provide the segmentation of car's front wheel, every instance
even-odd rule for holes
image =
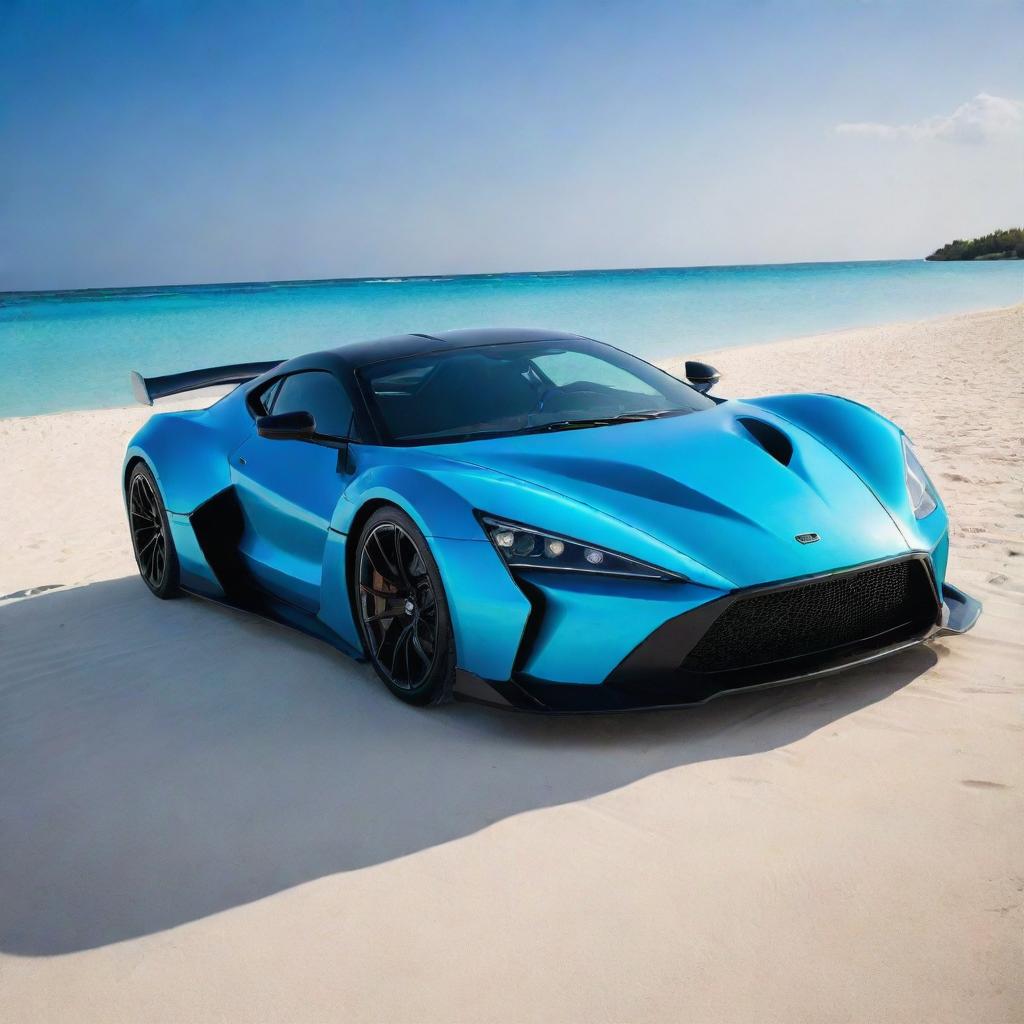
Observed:
[[[455,672],[455,645],[446,597],[440,574],[424,537],[411,518],[395,506],[385,506],[374,511],[365,524],[358,540],[354,569],[353,602],[366,653],[379,676],[396,696],[413,705],[441,704],[451,698]]]

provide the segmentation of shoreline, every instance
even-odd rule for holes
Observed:
[[[1017,265],[874,260],[870,261],[675,268],[645,268],[471,276],[435,281],[431,278],[229,286],[214,285],[117,293],[82,293],[78,298],[20,299],[0,309],[0,352],[8,372],[0,381],[0,418],[123,406],[132,400],[126,372],[133,368],[150,375],[247,360],[276,358],[409,331],[494,325],[547,327],[598,338],[654,362],[722,347],[741,347],[801,336],[959,314],[1019,302],[1024,295],[1024,280]]]
[[[1009,305],[987,306],[914,319],[880,322],[876,324],[840,328],[703,350],[682,356],[650,359],[653,364],[670,371],[680,370],[687,359],[699,359],[705,361],[730,354],[758,350],[774,346],[786,346],[813,340],[827,342],[845,335],[854,335],[872,331],[910,328],[942,323],[964,317],[972,317],[982,314],[1006,313],[1024,308],[1023,301]],[[11,421],[25,421],[48,417],[150,409],[150,415],[167,410],[202,407],[229,393],[230,388],[212,388],[204,392],[193,393],[200,398],[178,397],[164,399],[150,408],[134,402],[117,405],[109,405],[0,416],[0,424]],[[803,264],[782,264],[786,266],[799,266]],[[484,277],[490,275],[463,275]],[[883,261],[858,261],[863,262],[887,262]]]

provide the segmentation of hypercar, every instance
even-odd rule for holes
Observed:
[[[234,388],[208,408],[154,414],[130,442],[123,465],[123,487],[133,547],[143,581],[161,599],[188,592],[277,620],[322,638],[349,655],[367,660],[394,695],[414,705],[434,705],[458,697],[507,708],[554,712],[608,711],[701,703],[720,694],[835,672],[974,625],[982,606],[946,581],[949,520],[939,496],[903,430],[862,404],[827,394],[788,394],[742,401],[710,394],[720,375],[706,363],[687,362],[683,379],[608,344],[558,331],[492,328],[394,336],[277,361],[224,366],[148,378],[131,373],[136,396],[143,403],[219,384]]]

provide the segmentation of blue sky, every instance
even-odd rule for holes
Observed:
[[[590,267],[680,265],[919,256],[943,241],[1024,221],[1024,6],[1018,2],[735,2],[279,3],[73,3],[0,1],[0,290]]]

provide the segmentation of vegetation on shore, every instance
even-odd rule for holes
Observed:
[[[986,259],[1024,259],[1024,228],[1011,228],[993,232],[987,235],[970,240],[958,239],[941,247],[926,258],[930,261],[949,261]]]

